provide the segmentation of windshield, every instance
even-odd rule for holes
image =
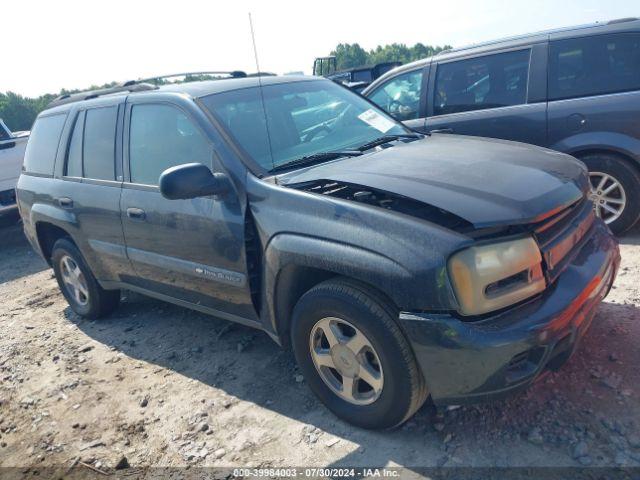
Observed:
[[[203,104],[224,126],[235,140],[249,155],[253,160],[266,170],[272,170],[299,159],[320,153],[353,149],[386,135],[401,135],[409,132],[406,128],[364,99],[331,81],[317,80],[263,86],[264,108],[259,88],[255,87],[215,94],[202,98]]]

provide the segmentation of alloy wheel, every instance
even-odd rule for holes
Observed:
[[[71,257],[65,254],[60,260],[60,267],[62,279],[67,292],[78,304],[83,306],[87,304],[89,300],[89,293],[85,277],[75,260]]]
[[[384,378],[381,363],[378,355],[368,338],[358,329],[348,321],[333,317],[327,317],[318,321],[310,331],[310,349],[313,362],[323,382],[337,395],[351,404],[364,405],[372,403],[380,397],[384,383]]]
[[[590,198],[594,204],[593,208],[597,216],[602,218],[608,225],[619,218],[622,214],[626,205],[626,194],[624,188],[617,179],[606,173],[593,171],[589,173],[591,188]]]

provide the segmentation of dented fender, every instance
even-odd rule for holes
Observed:
[[[389,296],[396,305],[401,305],[407,302],[407,293],[397,286],[412,283],[412,273],[393,260],[375,252],[350,245],[301,235],[279,234],[270,241],[264,255],[265,275],[265,292],[270,308],[271,331],[278,332],[278,321],[283,321],[289,312],[282,312],[278,305],[278,295],[285,292],[279,292],[278,288],[287,288],[281,281],[282,274],[290,268],[315,269],[358,280],[374,287]]]

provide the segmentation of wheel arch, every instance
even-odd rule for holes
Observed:
[[[77,245],[77,243],[74,238],[73,232],[77,230],[77,219],[73,212],[60,209],[52,205],[41,203],[34,203],[29,211],[28,218],[24,219],[25,228],[25,232],[33,245],[41,256],[50,264],[50,258],[53,245],[59,238],[68,237]]]
[[[640,183],[640,164],[630,155],[608,149],[594,148],[581,150],[573,155],[586,163],[591,173],[590,187],[593,191],[593,172],[602,172],[613,177],[616,181],[620,183],[626,193],[626,198],[622,205],[622,209],[614,210],[606,205],[608,199],[599,197],[600,192],[592,193],[596,208],[596,214],[600,216],[603,207],[610,212],[604,219],[615,234],[620,235],[635,225],[640,218],[640,198],[638,194]]]
[[[566,153],[568,153],[581,160],[586,156],[595,155],[605,155],[614,156],[628,163],[640,173],[640,160],[636,159],[631,153],[625,150],[621,150],[611,147],[583,147]]]
[[[609,131],[597,130],[595,131],[585,131],[575,132],[568,136],[560,138],[556,141],[547,146],[551,149],[571,155],[579,158],[579,157],[590,154],[603,154],[616,155],[624,158],[629,161],[637,167],[640,162],[640,139],[624,133]]]
[[[388,287],[399,277],[407,278],[408,272],[404,271],[401,267],[385,257],[351,246],[318,239],[293,235],[283,235],[268,244],[265,256],[266,269],[265,292],[269,316],[267,328],[283,346],[289,346],[289,330],[293,309],[300,298],[313,287],[324,281],[334,278],[343,279],[374,295],[392,308],[399,309],[398,294]],[[368,261],[358,265],[356,259],[360,255],[364,255]],[[389,279],[384,279],[385,272]]]
[[[42,220],[35,223],[36,238],[42,255],[49,265],[51,265],[51,256],[54,244],[61,238],[68,238],[72,243],[76,244],[68,231],[61,227],[50,222]]]

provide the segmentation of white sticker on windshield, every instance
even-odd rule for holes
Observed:
[[[358,116],[359,119],[375,128],[381,132],[385,133],[395,126],[395,123],[381,115],[372,109],[369,109],[364,112]]]

